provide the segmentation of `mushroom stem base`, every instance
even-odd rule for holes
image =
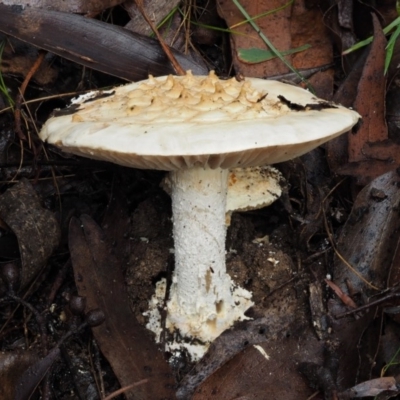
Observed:
[[[235,321],[246,319],[244,312],[253,305],[251,301],[251,293],[242,288],[235,286],[232,280],[226,271],[225,258],[225,240],[226,236],[225,211],[228,176],[228,171],[221,169],[206,169],[198,167],[171,173],[171,179],[173,218],[173,228],[175,247],[175,269],[173,277],[168,305],[167,327],[172,331],[177,330],[184,336],[198,339],[204,342],[210,342],[231,326]]]

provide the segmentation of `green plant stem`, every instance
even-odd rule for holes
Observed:
[[[249,19],[247,18],[244,20],[238,23],[231,26],[230,25],[230,29],[235,28],[242,25],[246,24],[247,22],[254,21],[265,16],[275,13],[281,10],[282,10],[290,5],[294,2],[294,0],[290,0],[289,2],[285,4],[280,7],[274,9],[257,15]]]
[[[0,68],[0,91],[3,93],[7,100],[11,109],[13,109],[15,104],[9,93],[6,85],[3,79],[3,76]],[[5,40],[3,40],[0,44],[0,61],[1,61],[3,53],[5,46]]]
[[[373,37],[374,36],[371,36],[366,39],[357,43],[349,48],[342,52],[342,55],[346,55],[368,45],[368,44],[372,43]],[[400,25],[400,16],[393,21],[386,27],[383,30],[383,31],[385,35],[389,34],[391,30]]]

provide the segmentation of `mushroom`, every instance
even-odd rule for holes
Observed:
[[[170,171],[173,223],[175,266],[167,306],[167,326],[171,332],[178,330],[182,336],[209,343],[237,321],[246,319],[245,312],[252,304],[250,292],[234,284],[225,267],[225,214],[228,180],[228,169],[238,167],[250,167],[281,162],[297,157],[348,130],[357,123],[359,116],[356,112],[317,98],[306,90],[280,82],[251,78],[239,81],[234,78],[226,80],[219,79],[212,71],[208,76],[194,76],[189,72],[184,76],[151,77],[147,80],[77,98],[67,111],[57,112],[46,122],[40,134],[42,139],[70,153],[132,167]]]
[[[231,216],[234,211],[246,211],[259,209],[270,205],[282,195],[282,185],[286,184],[283,177],[277,169],[270,166],[261,166],[259,167],[235,168],[230,171],[228,178],[228,186],[226,208],[226,225],[230,226]]]
[[[231,216],[234,211],[241,211],[256,210],[270,205],[282,195],[282,187],[285,183],[285,179],[277,169],[267,165],[260,167],[235,168],[229,171],[228,178],[228,183],[226,203],[226,225],[229,226],[231,222]],[[171,183],[167,174],[161,182],[161,187],[171,196]]]

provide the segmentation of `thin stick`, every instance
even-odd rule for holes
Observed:
[[[110,400],[123,393],[133,388],[148,382],[148,379],[144,379],[135,383],[124,387],[116,391],[109,395],[105,398],[102,400]]]
[[[30,70],[28,72],[20,88],[20,92],[17,96],[14,113],[15,119],[15,130],[20,140],[28,140],[22,131],[21,126],[21,106],[23,101],[23,97],[26,89],[32,77],[36,73],[40,66],[47,52],[40,51],[38,56]]]
[[[144,8],[143,0],[135,0],[137,6],[143,17],[149,25],[153,31],[159,41],[162,48],[172,65],[177,75],[181,75],[181,76],[186,74],[185,72],[172,53],[171,49],[167,46],[163,38],[159,32],[157,28],[150,19],[147,14]]]

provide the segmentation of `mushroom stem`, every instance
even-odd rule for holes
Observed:
[[[210,342],[231,326],[235,321],[246,319],[244,312],[253,304],[250,299],[251,293],[235,285],[226,271],[225,258],[225,243],[226,235],[225,212],[228,178],[228,170],[196,167],[189,169],[171,172],[171,178],[173,221],[173,230],[175,246],[175,269],[173,277],[168,305],[167,327],[171,330],[177,329],[183,336],[194,337],[204,342]]]

